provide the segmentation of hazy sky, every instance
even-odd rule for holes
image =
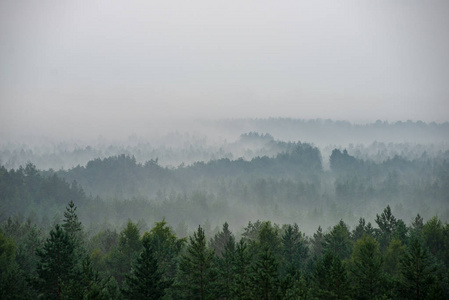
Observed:
[[[179,118],[195,118],[279,117],[344,119],[357,122],[380,120],[398,120],[449,121],[449,1],[414,0],[384,1],[301,1],[297,0],[181,1],[125,1],[1,0],[0,5],[0,135],[4,137],[19,133],[40,133],[78,135],[85,133],[96,134],[114,131],[121,134],[140,133]]]

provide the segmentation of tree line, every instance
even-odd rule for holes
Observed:
[[[212,236],[208,236],[200,225],[189,237],[179,238],[164,219],[142,233],[137,223],[130,221],[119,231],[108,227],[92,236],[88,235],[78,217],[77,207],[71,200],[65,209],[63,222],[54,224],[48,232],[29,221],[19,222],[17,218],[9,218],[0,225],[0,299],[268,299],[447,299],[449,295],[449,224],[443,222],[436,216],[426,221],[418,214],[410,225],[395,217],[389,205],[375,217],[375,226],[361,218],[353,230],[342,220],[325,231],[320,226],[312,236],[306,236],[298,224],[278,224],[266,221],[249,222],[238,235],[231,232],[232,224],[224,223],[221,230]]]

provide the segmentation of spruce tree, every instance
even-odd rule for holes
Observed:
[[[127,299],[140,300],[149,299],[153,300],[160,299],[164,296],[165,289],[168,288],[173,282],[164,280],[162,271],[158,267],[158,263],[155,254],[154,247],[149,238],[143,238],[143,250],[133,265],[131,274],[126,276],[125,283],[125,288],[123,289],[123,293]]]
[[[267,246],[259,255],[259,256],[252,268],[252,273],[251,280],[254,298],[259,299],[275,299],[277,296],[279,291],[278,264],[273,254]]]
[[[72,240],[66,232],[65,232],[58,223],[50,232],[50,236],[44,243],[42,249],[37,249],[36,254],[39,258],[37,269],[38,277],[37,288],[45,299],[62,299],[64,290],[75,276],[76,272],[76,262],[74,254],[74,245]]]
[[[372,237],[365,234],[362,238],[358,240],[354,248],[352,259],[352,271],[356,285],[356,294],[363,299],[375,299],[380,293],[380,289],[382,285],[382,262],[383,264],[378,242]]]
[[[185,297],[191,299],[211,299],[216,298],[215,284],[216,276],[216,271],[213,264],[214,256],[214,251],[206,247],[206,238],[203,230],[200,225],[192,237],[189,237],[189,244],[184,255],[182,255],[180,263],[180,280],[185,292]]]
[[[435,269],[430,257],[428,250],[421,243],[417,238],[414,238],[404,256],[400,261],[401,267],[401,282],[402,286],[407,293],[408,299],[425,299],[426,295],[431,285],[434,281],[435,277],[434,278]]]
[[[231,287],[231,295],[233,299],[251,299],[250,282],[250,277],[251,269],[250,271],[251,261],[251,254],[246,243],[243,237],[236,245],[234,259],[234,264],[233,268],[234,278],[233,284]]]
[[[233,270],[235,259],[235,254],[236,248],[235,241],[233,235],[229,235],[228,240],[220,254],[220,256],[215,257],[218,270],[217,291],[218,289],[220,298],[226,299],[230,299],[231,295],[231,288],[234,283],[234,270]]]

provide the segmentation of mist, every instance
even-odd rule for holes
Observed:
[[[25,1],[2,1],[0,8],[0,64],[0,124],[2,140],[34,136],[70,139],[125,138],[133,134],[152,137],[182,128],[196,119],[260,118],[279,117],[344,120],[361,124],[377,121],[405,121],[448,122],[449,38],[447,34],[449,5],[443,1],[380,1],[375,4],[369,1],[285,1],[278,3],[259,1],[212,3],[205,1],[182,2],[112,1]]]

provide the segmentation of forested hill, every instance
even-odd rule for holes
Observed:
[[[358,215],[371,215],[390,204],[401,218],[408,220],[419,210],[424,217],[430,217],[437,213],[445,221],[449,220],[449,160],[445,156],[431,157],[422,156],[418,159],[408,159],[398,156],[379,162],[353,157],[346,150],[334,149],[330,157],[330,170],[323,170],[321,156],[318,149],[308,144],[297,143],[291,151],[280,153],[272,157],[257,157],[250,160],[218,159],[175,168],[161,167],[156,159],[139,164],[133,156],[122,155],[90,161],[86,166],[79,166],[65,171],[39,170],[29,163],[25,168],[8,170],[2,166],[0,172],[0,206],[4,217],[17,214],[26,215],[33,211],[51,218],[68,199],[88,206],[93,219],[123,222],[128,218],[157,220],[162,215],[175,224],[185,222],[189,227],[208,219],[215,222],[228,221],[241,222],[246,219],[255,217],[283,221],[295,221],[299,216],[308,222],[308,230],[318,224],[326,226],[344,217],[350,222]]]
[[[242,159],[232,160],[226,158],[204,162],[197,162],[188,166],[182,165],[176,168],[165,168],[158,165],[157,160],[150,160],[143,164],[137,163],[134,157],[123,155],[89,161],[85,167],[78,166],[67,171],[59,171],[58,175],[64,178],[69,182],[78,181],[92,196],[112,197],[155,196],[159,190],[170,189],[180,192],[186,192],[202,188],[198,185],[199,181],[206,180],[235,177],[240,178],[294,178],[305,182],[316,181],[322,170],[321,152],[316,148],[308,144],[297,142],[291,151],[280,153],[272,157],[263,156],[254,158],[248,161]]]

